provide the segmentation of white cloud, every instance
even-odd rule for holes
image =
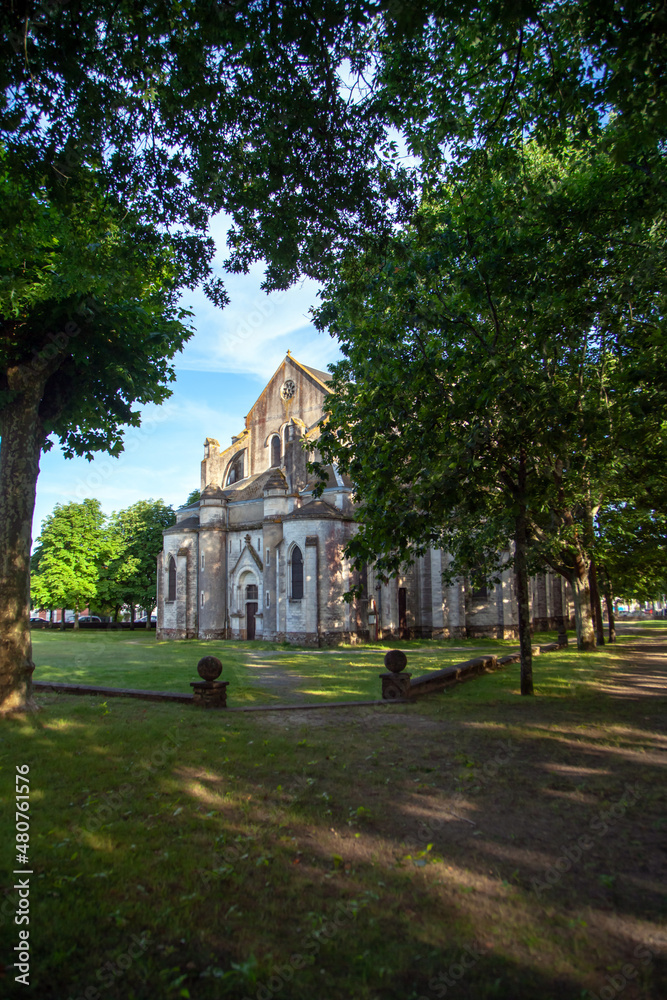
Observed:
[[[183,296],[183,304],[193,310],[196,333],[175,362],[177,368],[185,370],[233,372],[252,375],[263,383],[271,376],[289,349],[300,360],[315,367],[325,368],[328,363],[341,357],[336,344],[328,335],[319,333],[311,323],[310,308],[317,305],[318,283],[306,279],[287,290],[266,294],[260,288],[264,275],[264,263],[256,263],[246,275],[223,275],[231,303],[223,310],[213,307],[200,288]],[[225,216],[218,216],[212,223],[211,232],[216,242],[215,264],[220,268],[227,253],[225,243],[228,221]]]

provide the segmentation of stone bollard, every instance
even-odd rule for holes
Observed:
[[[407,658],[404,652],[400,650],[389,650],[385,656],[384,661],[385,666],[389,672],[378,675],[382,682],[382,700],[391,700],[409,698],[411,674],[407,673],[401,673],[407,665]]]
[[[226,708],[227,688],[229,682],[217,680],[222,671],[222,662],[214,656],[204,656],[197,664],[198,674],[204,679],[199,682],[191,682],[190,686],[193,688],[193,703],[203,707]]]

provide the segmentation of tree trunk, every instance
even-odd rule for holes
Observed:
[[[73,626],[74,630],[79,630],[80,626],[79,625],[79,612],[78,608],[74,608],[74,624]]]
[[[605,599],[608,616],[608,643],[615,643],[616,639],[615,620],[612,597],[610,592],[605,586]]]
[[[563,608],[562,581],[560,575],[555,575],[554,580],[553,588],[554,608],[557,631],[557,642],[561,645],[568,646],[567,626]]]
[[[515,521],[515,545],[514,562],[519,624],[520,667],[521,675],[521,695],[533,695],[532,656],[532,640],[530,627],[529,582],[526,559],[527,545],[527,521],[525,504],[521,503]],[[522,448],[520,459],[519,484],[520,490],[525,484],[525,453]]]
[[[135,630],[135,616],[136,612],[134,603],[130,603],[130,612],[131,630]]]
[[[60,609],[61,613],[60,630],[64,631],[65,629],[65,618],[66,610],[64,607]]]
[[[597,575],[595,561],[591,559],[589,574],[591,595],[591,602],[594,619],[597,643],[600,646],[605,644],[600,594],[597,579]]]
[[[616,640],[615,621],[614,602],[611,581],[609,575],[604,567],[600,567],[600,582],[604,595],[608,618],[608,642],[613,644]]]
[[[7,372],[9,389],[17,394],[0,415],[1,448],[0,453],[0,713],[15,711],[35,711],[37,707],[32,696],[32,675],[34,670],[29,622],[30,590],[30,551],[32,540],[32,524],[40,456],[45,437],[39,413],[43,384],[42,379],[30,378],[30,372],[14,368]]]
[[[150,623],[151,615],[150,611],[146,610],[146,626],[145,624],[146,629],[150,629]]]
[[[572,588],[575,610],[575,616],[577,639],[577,649],[582,650],[591,650],[596,648],[595,632],[592,612],[589,573],[582,563],[578,567],[578,572],[573,572],[570,581]]]

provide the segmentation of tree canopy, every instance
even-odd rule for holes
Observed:
[[[106,0],[85,7],[62,4],[47,9],[28,0],[2,9],[4,49],[0,79],[5,97],[0,112],[0,135],[14,167],[32,178],[47,173],[53,182],[83,162],[99,169],[102,183],[145,218],[174,227],[180,246],[192,262],[200,258],[208,269],[214,249],[206,239],[209,213],[223,209],[234,215],[233,264],[244,269],[248,257],[264,256],[274,268],[271,280],[284,286],[302,270],[313,271],[330,252],[330,244],[383,219],[376,146],[381,143],[383,127],[362,102],[347,102],[338,73],[349,60],[365,61],[368,26],[377,9],[367,2],[327,3],[311,10],[310,5],[279,5],[267,2],[218,4],[187,0],[176,7],[161,0],[131,6]],[[211,280],[206,287],[215,301],[225,301],[219,284]]]
[[[508,4],[487,0],[483,4],[450,0],[321,0],[317,3],[277,4],[269,0],[224,3],[184,0],[176,6],[161,0],[132,4],[101,0],[87,6],[18,0],[0,11],[4,52],[0,65],[0,136],[16,176],[46,177],[53,186],[83,163],[99,169],[103,184],[146,219],[173,226],[184,254],[209,269],[213,251],[205,236],[210,213],[223,210],[231,215],[230,266],[242,270],[258,259],[267,261],[267,285],[282,288],[302,272],[319,278],[351,241],[363,245],[371,232],[386,238],[392,221],[386,204],[394,204],[400,217],[411,205],[412,180],[394,142],[396,129],[428,170],[439,169],[445,157],[465,158],[480,145],[513,144],[523,135],[557,146],[569,131],[587,142],[614,112],[622,122],[613,140],[618,154],[655,144],[667,125],[665,18],[661,6],[649,0],[631,3],[594,0]],[[223,302],[225,293],[211,281],[211,297]]]
[[[96,610],[109,610],[117,614],[123,606],[145,608],[149,617],[157,598],[157,557],[163,545],[162,532],[176,521],[174,511],[161,500],[142,500],[105,518],[98,499],[57,506],[44,522],[32,558],[31,601],[34,606],[48,608],[73,608],[77,621],[79,611],[87,605]]]
[[[185,322],[189,315],[177,302],[183,278],[176,268],[174,245],[169,236],[146,224],[101,190],[96,175],[82,172],[73,185],[78,191],[50,197],[46,184],[34,193],[26,182],[16,184],[9,172],[0,173],[0,408],[11,407],[22,387],[44,385],[40,404],[46,434],[57,435],[67,454],[89,454],[101,448],[117,453],[121,445],[121,426],[139,422],[132,403],[159,402],[169,394],[164,384],[174,377],[169,361],[192,333]]]
[[[596,527],[598,536],[599,562],[602,573],[608,578],[615,594],[627,599],[646,601],[664,598],[667,593],[667,516],[663,510],[651,510],[623,503],[604,506],[598,517]]]
[[[59,504],[43,523],[33,557],[33,572],[31,580],[31,600],[34,606],[48,608],[68,608],[74,610],[76,628],[80,611],[97,598],[102,565],[110,554],[104,528],[104,515],[98,500],[87,499],[80,503]]]
[[[114,544],[115,552],[107,571],[108,584],[105,600],[110,604],[136,606],[146,609],[148,627],[151,613],[157,601],[157,557],[163,546],[163,531],[175,523],[175,512],[161,500],[142,500],[125,509],[112,514],[107,529]]]

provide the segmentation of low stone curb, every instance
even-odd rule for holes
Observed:
[[[434,672],[412,679],[409,688],[409,696],[414,697],[437,692],[476,676],[498,669],[500,660],[494,655],[487,655],[474,658],[446,668],[440,671]],[[511,656],[509,661],[513,662]]]
[[[135,689],[123,689],[84,685],[52,682],[43,682],[35,681],[32,686],[37,690],[86,695],[102,695],[110,697],[126,697],[156,701],[191,703],[193,699],[192,693],[175,693],[150,691]]]
[[[189,693],[184,694],[148,691],[136,689],[122,689],[51,682],[32,682],[35,690],[82,695],[102,695],[106,697],[126,697],[161,702],[175,702],[189,704],[193,703],[193,695]],[[409,704],[408,699],[397,699],[390,703],[383,700],[357,701],[322,703],[268,705],[225,707],[224,712],[284,711],[343,708],[395,704]]]
[[[457,684],[486,673],[492,672],[510,664],[520,662],[521,657],[519,652],[498,657],[490,654],[476,657],[436,672],[425,674],[411,680],[408,690],[409,699],[445,690]],[[532,647],[532,654],[536,655],[565,648],[557,643],[551,643]]]

